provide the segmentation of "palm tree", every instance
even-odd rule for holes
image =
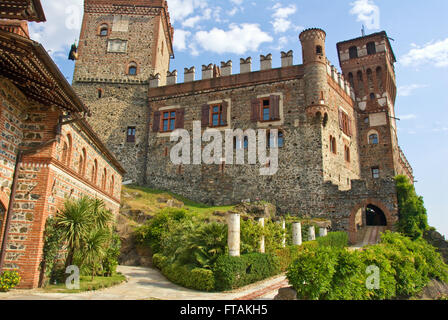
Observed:
[[[227,226],[224,224],[214,223],[210,223],[199,228],[196,235],[191,237],[188,245],[190,250],[190,253],[194,260],[194,262],[203,268],[211,269],[219,256],[225,254],[227,242]]]
[[[93,224],[91,217],[91,203],[90,199],[86,197],[83,197],[77,201],[73,200],[67,200],[64,205],[64,209],[57,214],[56,221],[57,226],[61,231],[62,237],[65,241],[67,245],[68,251],[65,267],[71,266],[73,262],[73,258],[76,249],[80,247],[83,241],[87,236]]]
[[[108,230],[104,229],[93,229],[87,236],[84,240],[82,251],[83,261],[92,268],[92,281],[94,280],[96,263],[101,262],[106,254],[106,245],[109,239],[109,235]]]
[[[91,202],[91,208],[92,208],[91,212],[93,221],[96,227],[100,229],[109,229],[110,226],[113,220],[113,215],[111,211],[105,208],[105,206],[103,200],[97,199],[92,199]]]

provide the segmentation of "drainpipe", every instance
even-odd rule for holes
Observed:
[[[84,119],[85,115],[81,118],[77,118],[63,122],[64,118],[71,116],[70,115],[64,116],[60,116],[55,131],[56,137],[40,144],[30,149],[24,150],[19,148],[18,154],[17,154],[12,184],[8,208],[6,215],[5,227],[2,241],[2,245],[0,255],[0,275],[2,271],[4,266],[4,262],[6,255],[6,250],[7,240],[9,235],[9,231],[13,209],[15,201],[15,195],[17,188],[19,171],[21,162],[24,156],[35,153],[40,150],[56,142],[60,142],[60,137],[62,130],[62,126],[71,123]]]

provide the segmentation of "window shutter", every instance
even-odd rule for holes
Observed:
[[[161,113],[158,111],[157,110],[154,114],[153,125],[153,132],[159,132],[160,130],[160,123]]]
[[[342,131],[343,129],[343,119],[342,112],[339,108],[338,113],[339,111],[339,126]]]
[[[259,116],[260,112],[259,111],[260,106],[260,102],[259,100],[255,98],[256,99],[252,99],[251,104],[251,120],[252,122],[256,122],[259,121]]]
[[[175,129],[183,129],[184,127],[184,120],[185,110],[183,107],[182,109],[178,109],[176,110],[176,114]]]
[[[280,120],[280,112],[279,108],[280,96],[276,95],[272,95],[271,97],[270,95],[270,116],[271,120]]]
[[[208,105],[203,105],[202,108],[202,112],[201,123],[202,127],[206,127],[209,126],[210,116],[210,106]]]
[[[223,101],[222,106],[222,119],[223,125],[227,125],[228,123],[227,118],[228,120],[228,109],[229,103],[227,101]]]

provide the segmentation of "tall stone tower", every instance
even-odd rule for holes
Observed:
[[[150,78],[157,76],[162,86],[165,82],[170,60],[173,56],[173,29],[170,23],[167,2],[163,0],[84,0],[84,14],[73,81],[73,86],[93,113],[89,122],[107,146],[117,157],[127,171],[125,179],[131,179],[139,183],[143,183],[146,160],[146,141],[148,134],[148,107],[147,96]]]
[[[385,31],[338,43],[337,46],[340,64],[344,75],[356,92],[356,108],[358,116],[358,133],[360,150],[361,170],[361,176],[369,182],[394,176],[398,174],[404,174],[413,179],[412,170],[398,145],[397,137],[395,111],[395,102],[397,90],[394,66],[396,59],[387,35]]]

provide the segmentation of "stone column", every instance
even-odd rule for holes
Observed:
[[[301,223],[297,222],[294,222],[292,225],[292,237],[293,245],[302,245],[302,238]]]
[[[263,235],[260,240],[259,248],[259,252],[261,253],[265,253],[265,236]],[[258,218],[256,219],[262,228],[264,228],[265,222],[265,218]]]
[[[234,213],[229,213],[227,217],[228,221],[228,239],[229,255],[232,256],[240,256],[240,214]]]
[[[327,236],[327,228],[320,228],[319,231],[319,235],[320,237],[324,237]]]
[[[316,239],[315,232],[315,228],[314,226],[310,226],[309,229],[309,241],[317,240]]]
[[[286,221],[284,220],[281,221],[282,228],[284,232],[282,243],[282,246],[285,247],[286,247]]]

